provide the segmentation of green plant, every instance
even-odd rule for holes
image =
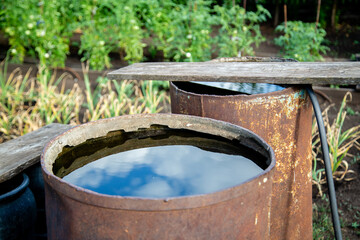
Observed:
[[[63,66],[67,54],[69,49],[69,38],[72,34],[74,5],[72,1],[68,0],[55,0],[41,1],[33,0],[17,1],[4,0],[2,3],[4,11],[6,11],[2,18],[2,26],[11,46],[10,53],[13,60],[22,62],[25,55],[28,54],[39,59],[41,65],[59,66]]]
[[[124,114],[155,113],[160,112],[162,108],[161,104],[165,105],[169,104],[169,99],[164,88],[168,87],[168,83],[164,83],[160,81],[148,81],[144,82],[126,81],[116,82],[100,76],[96,81],[97,83],[95,87],[92,86],[88,77],[88,73],[89,65],[83,64],[83,70],[84,76],[86,101],[83,105],[85,112],[83,122],[92,121],[102,118],[107,118],[117,116]]]
[[[1,139],[10,139],[16,136],[22,135],[28,132],[33,131],[46,124],[56,122],[70,124],[79,124],[78,116],[83,99],[82,91],[76,83],[71,89],[65,90],[65,81],[70,78],[70,74],[64,74],[57,78],[45,67],[40,67],[36,78],[30,78],[31,69],[29,69],[24,76],[18,68],[6,77],[6,62],[2,64],[0,72],[0,83],[1,87],[0,92],[0,133]]]
[[[351,128],[343,132],[343,125],[346,118],[347,112],[345,111],[346,103],[351,100],[352,96],[348,91],[344,97],[337,116],[332,125],[327,124],[328,138],[329,149],[331,154],[332,166],[333,173],[336,172],[341,164],[346,164],[346,161],[343,160],[346,155],[348,155],[348,150],[353,147],[355,143],[360,137],[360,125]],[[326,112],[325,117],[326,115],[325,121],[330,122]],[[344,177],[342,174],[340,179]]]
[[[266,19],[271,17],[270,13],[265,8],[258,4],[256,12],[247,11],[246,13],[245,9],[235,5],[230,8],[222,6],[215,6],[214,10],[217,16],[217,22],[220,23],[221,28],[217,37],[217,41],[219,49],[219,57],[233,57],[245,55],[254,55],[254,50],[252,46],[254,44],[257,46],[266,39],[261,34],[259,23],[266,21]]]
[[[143,45],[144,32],[141,27],[141,23],[136,15],[135,8],[136,1],[114,1],[110,0],[104,1],[95,1],[83,0],[79,1],[61,0],[35,1],[37,0],[14,1],[4,0],[2,5],[3,9],[0,13],[0,26],[5,32],[9,40],[11,47],[9,51],[13,59],[22,62],[25,55],[30,55],[39,59],[41,65],[52,66],[52,67],[63,66],[69,49],[69,44],[70,38],[75,31],[81,33],[81,38],[80,51],[83,55],[82,61],[90,61],[90,65],[95,69],[102,69],[110,66],[109,52],[119,49],[126,52],[124,59],[132,62],[136,62],[142,60],[144,43]]]
[[[277,26],[275,30],[278,32],[282,32],[285,33],[274,40],[275,44],[282,47],[282,53],[283,57],[288,58],[293,58],[299,61],[309,61],[324,60],[320,53],[325,53],[329,48],[323,45],[325,34],[326,36],[326,31],[320,27],[316,27],[316,23],[306,23],[299,21],[288,21],[286,27],[284,24]]]
[[[352,221],[351,226],[354,230],[357,236],[360,236],[360,223],[358,222],[353,222]]]
[[[105,67],[109,68],[111,65],[109,55],[110,52],[119,50],[121,54],[125,52],[126,56],[123,58],[130,62],[137,62],[143,59],[143,48],[145,45],[142,41],[145,36],[144,30],[142,28],[142,24],[139,20],[136,14],[136,0],[126,1],[119,1],[105,0],[107,1],[93,2],[90,3],[85,1],[80,12],[86,13],[81,18],[79,25],[82,31],[80,51],[83,55],[82,61],[88,61],[92,68],[101,70]]]
[[[134,93],[134,86],[133,82],[129,81],[123,81],[119,83],[113,79],[113,81],[107,80],[107,86],[108,96],[104,98],[103,105],[103,117],[107,118],[112,117],[119,116],[127,113],[129,109],[133,104],[131,97]],[[115,91],[112,90],[112,84],[114,85]]]
[[[333,228],[332,221],[330,215],[330,208],[327,197],[325,194],[322,197],[322,201],[318,204],[314,203],[313,206],[313,239],[316,240],[321,240],[330,239],[334,236],[333,232]]]
[[[344,180],[347,181],[354,179],[346,176],[353,173],[355,172],[349,169],[349,165],[345,158],[346,156],[355,157],[348,153],[349,149],[359,146],[358,140],[360,139],[360,125],[351,128],[346,130],[343,129],[344,122],[346,118],[347,112],[345,111],[347,102],[351,100],[351,94],[349,92],[345,94],[338,113],[336,117],[332,123],[330,123],[328,113],[329,109],[334,105],[329,105],[323,112],[324,123],[327,131],[327,138],[329,149],[332,172],[335,180],[340,181]],[[324,169],[317,166],[318,162],[324,163],[318,156],[320,152],[319,139],[316,126],[314,122],[313,127],[313,155],[314,159],[313,174],[313,182],[318,185],[321,195],[321,184],[325,183]]]
[[[360,227],[360,223],[356,222],[354,222],[350,225],[354,228],[359,228]]]
[[[360,154],[358,153],[357,155],[353,156],[353,159],[351,163],[352,164],[358,163],[356,162],[360,160]]]
[[[351,107],[347,107],[346,110],[347,114],[349,114],[351,116],[360,115],[360,113],[358,111],[354,111]]]
[[[70,89],[66,87],[66,82],[72,78],[71,74],[65,73],[59,77],[45,66],[40,66],[36,77],[30,79],[31,68],[24,76],[18,68],[7,76],[7,62],[3,61],[0,66],[0,142],[16,137],[35,130],[47,124],[54,122],[69,124],[80,124],[80,115],[82,115],[82,122],[92,121],[101,118],[105,118],[117,116],[124,114],[153,113],[161,111],[163,107],[169,105],[169,97],[166,91],[168,88],[168,83],[157,81],[146,82],[142,83],[131,81],[120,81],[122,82],[111,81],[103,77],[98,78],[96,85],[91,83],[88,76],[89,64],[83,65],[85,91],[82,90],[76,82]]]
[[[89,64],[82,64],[83,76],[84,76],[85,90],[86,102],[84,102],[83,106],[86,110],[83,121],[93,121],[99,119],[102,114],[101,107],[102,103],[103,105],[105,90],[106,92],[107,83],[107,79],[101,77],[97,78],[97,84],[95,88],[92,87],[89,78],[88,74],[89,68]]]
[[[313,165],[312,170],[312,183],[316,185],[319,191],[319,196],[323,196],[321,184],[325,183],[323,177],[324,173],[324,168],[322,168],[318,167],[318,162],[319,162],[323,163],[321,158],[319,157],[320,149],[320,139],[317,131],[317,127],[315,119],[314,120],[312,124],[312,157],[313,157],[312,161]]]
[[[45,66],[41,67],[40,65],[37,77],[37,86],[36,103],[32,111],[32,115],[38,113],[40,118],[44,124],[48,124],[56,121],[56,122],[68,124],[74,119],[78,120],[77,115],[80,110],[81,104],[83,100],[82,92],[78,84],[75,84],[72,89],[65,90],[65,85],[68,78],[72,78],[70,74],[66,73],[57,78],[55,73],[51,73],[49,69]]]
[[[63,66],[69,50],[70,39],[74,33],[80,34],[80,43],[72,43],[79,47],[79,53],[83,62],[89,62],[91,68],[100,70],[111,67],[109,53],[118,52],[121,58],[131,63],[143,60],[143,49],[149,41],[149,51],[154,55],[157,51],[161,51],[167,60],[184,61],[203,61],[211,59],[214,52],[219,49],[221,56],[236,56],[240,50],[244,54],[253,54],[252,44],[258,45],[263,40],[258,24],[271,16],[267,10],[259,5],[256,12],[247,11],[237,6],[229,7],[229,3],[224,3],[224,7],[219,7],[216,2],[209,0],[176,1],[168,0],[126,0],[106,0],[102,1],[82,0],[78,1],[62,0],[37,1],[33,0],[16,1],[4,0],[0,10],[0,27],[9,39],[11,47],[9,52],[13,60],[22,61],[27,54],[39,59],[40,65],[54,67]],[[221,24],[220,37],[214,37],[217,33],[216,28]]]
[[[0,73],[0,132],[6,135],[10,138],[14,135],[21,134],[21,130],[17,131],[18,126],[22,126],[22,119],[16,114],[20,111],[27,111],[32,102],[31,96],[33,91],[34,85],[32,80],[29,80],[29,76],[31,72],[31,68],[24,76],[21,73],[20,69],[16,69],[11,73],[7,79],[6,78],[7,74],[6,67],[7,64],[3,62],[0,67],[1,68]]]
[[[152,37],[154,46],[157,50],[163,51],[165,58],[172,59],[176,61],[200,61],[209,60],[211,57],[213,40],[210,35],[212,31],[212,26],[214,23],[214,18],[211,14],[211,1],[205,0],[193,0],[188,2],[185,4],[176,4],[171,1],[153,1],[149,2],[148,8],[143,14],[145,25]]]
[[[164,91],[159,91],[158,87],[156,86],[156,82],[152,81],[145,81],[140,83],[142,96],[141,94],[141,100],[145,105],[146,109],[145,113],[155,113],[160,112],[163,108],[159,105],[163,102],[169,102],[169,98],[166,95]]]

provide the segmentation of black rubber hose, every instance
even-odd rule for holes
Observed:
[[[319,131],[320,137],[321,146],[324,159],[326,176],[329,194],[330,204],[332,216],[333,225],[335,237],[338,240],[342,240],[341,228],[340,223],[338,212],[337,203],[334,184],[333,180],[332,171],[329,154],[329,150],[327,142],[325,128],[324,123],[322,117],[322,113],[318,101],[314,92],[311,86],[306,86],[306,89],[311,99],[315,114]]]

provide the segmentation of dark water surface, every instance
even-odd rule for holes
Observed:
[[[192,82],[200,85],[204,85],[232,91],[249,95],[258,94],[268,93],[285,89],[285,87],[283,86],[273,84],[263,83],[244,83],[224,82]]]
[[[183,196],[205,194],[217,191],[237,185],[261,173],[267,167],[264,163],[264,157],[244,146],[238,146],[230,141],[226,142],[221,139],[213,139],[208,136],[202,136],[197,133],[188,132],[184,135],[176,132],[166,131],[166,133],[150,137],[140,137],[136,134],[125,141],[118,145],[110,144],[98,150],[84,146],[82,147],[92,149],[88,155],[80,148],[66,149],[54,164],[54,173],[70,183],[102,194],[151,198],[163,198]],[[256,164],[251,158],[261,161]],[[75,157],[72,161],[69,156]],[[82,152],[79,156],[75,154]]]

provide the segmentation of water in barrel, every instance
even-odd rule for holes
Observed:
[[[226,82],[191,82],[190,84],[198,85],[196,87],[201,88],[205,86],[210,88],[211,86],[212,90],[208,89],[212,92],[216,91],[216,89],[226,91],[228,91],[230,95],[232,91],[234,95],[235,94],[247,94],[245,95],[261,94],[273,92],[278,91],[285,89],[285,86],[278,85],[274,84],[264,83],[246,83]],[[220,94],[225,94],[226,96],[226,93],[220,91]]]
[[[103,194],[131,197],[152,198],[165,198],[205,194],[218,191],[238,185],[262,173],[267,166],[265,157],[252,149],[239,143],[220,137],[188,130],[178,130],[158,127],[131,132],[124,132],[120,131],[108,134],[107,138],[91,139],[75,147],[67,147],[60,153],[53,166],[53,172],[64,180],[77,186]]]

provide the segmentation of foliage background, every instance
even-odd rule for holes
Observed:
[[[76,1],[66,0],[2,0],[0,7],[0,31],[8,38],[10,46],[9,52],[13,61],[22,62],[25,56],[31,56],[37,58],[40,64],[53,67],[63,66],[72,44],[77,46],[82,61],[89,61],[91,68],[100,70],[111,67],[111,60],[109,54],[113,52],[118,53],[123,60],[131,63],[147,60],[144,56],[144,47],[149,47],[151,56],[161,53],[165,61],[203,61],[220,56],[232,57],[241,55],[254,55],[253,48],[265,40],[260,31],[260,24],[267,23],[273,23],[275,27],[284,21],[282,7],[285,2],[288,6],[288,21],[296,21],[315,22],[317,1],[309,0],[222,0],[192,0],[188,1],[178,0],[102,0],[80,0]],[[356,0],[335,0],[333,1],[322,1],[320,20],[320,26],[336,29],[344,19],[351,23],[351,17],[357,14],[354,9],[360,9],[360,2]],[[314,36],[316,44],[323,44],[324,37],[323,30],[320,37]],[[81,35],[80,42],[73,42],[69,41],[76,33]],[[303,57],[298,59],[317,60],[322,58]],[[285,51],[284,56],[290,56]],[[282,48],[287,49],[283,43]]]

